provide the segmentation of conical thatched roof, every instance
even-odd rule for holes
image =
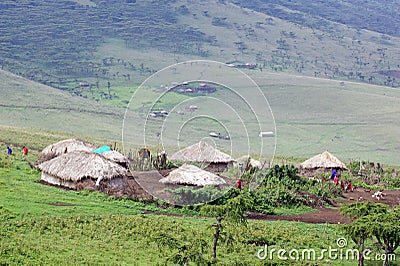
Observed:
[[[201,163],[205,162],[210,163],[227,163],[235,161],[232,157],[227,154],[220,151],[204,141],[199,142],[187,147],[177,152],[171,156],[170,160],[182,161],[187,162],[197,162]]]
[[[39,158],[39,163],[49,160],[53,158],[69,152],[76,151],[91,151],[97,148],[96,147],[96,146],[88,142],[78,139],[72,138],[74,139],[68,139],[60,141],[54,144],[52,144],[48,146],[44,149],[42,151]]]
[[[111,179],[115,177],[126,176],[127,174],[127,170],[118,164],[110,161],[106,159],[101,155],[85,151],[72,151],[64,154],[43,163],[38,166],[39,169],[48,174],[66,181],[73,181],[75,182],[86,178],[95,179]]]
[[[164,183],[176,184],[185,185],[193,185],[197,186],[218,185],[226,184],[224,179],[214,174],[204,170],[192,165],[185,164],[181,166],[181,167],[170,172],[168,176],[161,179],[159,182]]]
[[[309,169],[326,168],[330,168],[347,169],[346,165],[343,163],[337,158],[327,151],[324,152],[313,157],[307,160],[300,164],[300,167],[304,169]]]
[[[121,164],[125,164],[129,162],[128,158],[123,155],[117,151],[111,150],[113,151],[108,151],[101,153],[101,157],[102,156],[107,159],[113,162],[119,163]]]

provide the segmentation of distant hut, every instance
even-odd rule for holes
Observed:
[[[242,167],[242,169],[245,171],[249,170],[250,168],[254,168],[261,169],[263,166],[260,161],[256,160],[252,158],[248,155],[246,155],[236,159],[236,163],[234,165],[238,167],[239,167],[241,163]]]
[[[227,182],[222,178],[210,172],[201,169],[193,165],[184,164],[180,167],[170,172],[169,175],[159,180],[159,182],[166,184],[186,185],[199,186],[214,186],[223,185]]]
[[[83,183],[88,180],[92,188],[99,186],[101,181],[106,181],[118,177],[122,178],[127,176],[128,172],[125,168],[116,163],[110,161],[98,154],[85,151],[73,151],[64,154],[42,163],[38,167],[42,172],[41,181],[54,185],[65,187],[72,189],[80,189],[79,183]]]
[[[68,139],[60,141],[54,144],[52,144],[43,149],[39,157],[38,162],[39,163],[41,163],[52,159],[63,154],[74,151],[93,151],[97,147],[92,144],[86,141],[78,139],[72,138],[73,139]]]
[[[200,163],[207,166],[207,170],[215,172],[222,172],[227,170],[228,166],[231,166],[235,160],[229,155],[220,151],[204,141],[200,141],[177,152],[170,157],[170,160],[174,161],[191,162]]]
[[[338,170],[347,170],[347,166],[336,157],[327,151],[323,152],[323,153],[316,155],[300,164],[300,168],[302,172],[303,175],[310,176],[316,175],[318,173],[331,171],[332,167]]]

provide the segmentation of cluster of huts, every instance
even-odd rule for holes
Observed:
[[[86,189],[102,191],[112,195],[134,198],[152,197],[138,184],[135,177],[129,169],[130,159],[117,151],[111,149],[107,146],[97,147],[90,143],[79,139],[67,139],[48,146],[42,151],[37,164],[38,169],[42,170],[41,182],[48,184],[76,190]],[[190,186],[232,186],[236,180],[231,180],[219,174],[234,165],[246,169],[253,166],[260,169],[264,166],[258,161],[246,156],[235,159],[204,141],[200,141],[173,154],[168,160],[183,162],[182,166],[169,172],[157,181],[161,184],[168,185],[168,184]],[[303,171],[310,173],[327,170],[332,168],[341,169],[347,169],[345,165],[327,151],[304,162],[300,166]]]

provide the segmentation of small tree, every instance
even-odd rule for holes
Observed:
[[[217,248],[218,242],[221,237],[223,227],[225,222],[237,225],[247,225],[247,221],[245,215],[246,211],[250,209],[253,204],[253,200],[246,191],[237,196],[228,200],[225,205],[205,205],[201,208],[201,212],[206,215],[211,215],[215,217],[217,221],[215,225],[215,229],[213,241],[212,252],[212,256],[215,262],[216,261],[217,253]]]
[[[355,203],[347,204],[341,207],[340,212],[351,219],[355,220],[354,222],[348,225],[344,225],[343,229],[346,234],[351,238],[356,245],[359,252],[358,255],[358,266],[364,266],[364,256],[363,252],[365,248],[365,240],[372,236],[370,216],[374,214],[382,215],[387,213],[388,209],[386,205],[379,203],[364,202],[360,203],[356,202]]]
[[[372,235],[370,231],[370,225],[365,221],[365,217],[362,218],[352,223],[347,225],[344,225],[343,229],[344,231],[353,241],[356,244],[358,252],[358,264],[359,266],[363,266],[364,264],[364,255],[363,253],[365,249],[365,241]]]
[[[400,209],[396,209],[384,214],[372,215],[367,217],[369,221],[367,223],[370,228],[371,234],[375,237],[378,242],[380,246],[385,252],[385,256],[383,262],[383,266],[388,266],[390,254],[394,254],[394,251],[399,247],[400,243]]]
[[[351,219],[354,220],[373,214],[378,214],[387,213],[388,209],[389,208],[385,205],[381,203],[365,202],[356,202],[344,205],[340,208],[340,212]]]

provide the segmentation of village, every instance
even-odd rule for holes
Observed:
[[[127,197],[133,200],[159,198],[173,205],[185,205],[202,204],[216,199],[216,195],[222,196],[221,192],[234,187],[241,189],[250,188],[254,179],[248,177],[242,180],[243,174],[251,172],[254,178],[258,172],[267,171],[271,166],[269,162],[261,162],[247,155],[234,159],[229,155],[215,148],[205,141],[201,141],[178,151],[170,156],[164,151],[154,155],[146,148],[141,149],[135,154],[124,155],[108,146],[97,147],[86,141],[75,139],[66,139],[46,147],[41,153],[37,162],[37,168],[42,170],[41,183],[67,189],[101,191],[116,197]],[[383,202],[396,200],[393,195],[380,191],[375,191],[354,186],[351,181],[341,179],[342,173],[350,171],[346,165],[326,150],[325,151],[305,161],[298,166],[300,175],[319,182],[331,182],[341,189],[341,193],[350,201],[362,201]],[[196,202],[193,198],[186,201],[176,200],[176,196],[170,190],[185,187],[195,190],[207,186],[217,189],[213,198],[205,199],[205,202]],[[365,168],[360,162],[360,168],[356,174],[361,175]],[[324,174],[330,176],[328,180],[321,178]],[[378,163],[377,171],[383,171]]]

